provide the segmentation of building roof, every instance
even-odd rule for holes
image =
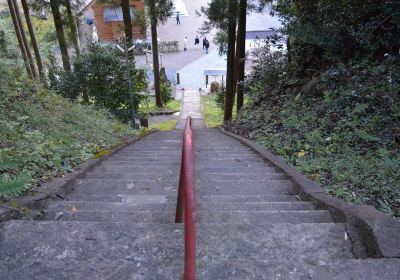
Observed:
[[[92,5],[92,3],[96,1],[97,0],[71,0],[71,3],[75,10],[77,15],[82,14],[86,9]]]

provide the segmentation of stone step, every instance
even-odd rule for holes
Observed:
[[[161,197],[163,196],[153,197],[148,196],[145,200],[142,196],[135,199],[134,198],[129,201],[121,202],[98,202],[76,201],[56,201],[51,203],[47,208],[47,210],[67,211],[78,210],[89,210],[112,211],[116,212],[121,211],[176,211],[176,197]],[[295,202],[203,202],[197,198],[196,209],[199,211],[231,211],[235,210],[240,211],[280,211],[313,210],[315,206],[310,202],[303,202],[299,201]]]
[[[135,195],[175,195],[178,187],[178,182],[172,182],[152,180],[140,180],[104,179],[79,179],[74,182],[73,188],[76,193],[85,194],[96,194]],[[218,181],[198,181],[196,187],[196,193],[199,195],[280,195],[293,194],[292,182],[285,180],[270,180],[268,181],[234,181],[230,182]]]
[[[129,158],[130,161],[160,161],[162,162],[167,161],[171,161],[180,162],[181,158],[182,157],[175,155],[176,156],[164,155],[161,154],[152,156],[150,155],[136,155],[138,156],[127,154],[128,153],[124,153],[122,154],[115,154],[106,159],[109,160],[118,160],[121,158]]]
[[[254,167],[250,166],[250,167],[246,166],[246,165],[238,167],[233,167],[229,166],[223,167],[213,166],[215,167],[209,167],[206,165],[197,165],[196,168],[197,172],[208,173],[218,174],[229,173],[240,173],[251,174],[274,173],[278,170],[274,167],[264,166]]]
[[[167,181],[172,180],[176,181],[179,177],[179,172],[176,168],[175,172],[171,172],[155,173],[151,173],[125,172],[90,172],[86,173],[85,178],[92,179],[120,179],[143,180],[148,180]],[[282,173],[277,173],[275,172],[271,173],[263,172],[259,174],[233,173],[219,173],[215,174],[211,173],[199,172],[197,174],[198,178],[202,178],[203,181],[250,181],[257,180],[255,181],[270,180],[272,179],[277,180],[282,179],[286,179],[287,176]]]
[[[213,203],[217,203],[248,202],[254,203],[259,202],[294,202],[299,201],[299,197],[292,195],[200,195],[196,196],[197,201]],[[176,195],[171,196],[163,195],[100,195],[94,194],[90,195],[73,193],[66,196],[66,200],[73,201],[105,202],[122,202],[129,203],[139,201],[163,200],[175,202],[177,198]]]
[[[316,266],[311,268],[311,280],[324,280],[322,279],[339,280],[357,279],[362,280],[385,280],[400,279],[400,258],[386,258],[384,259],[354,259],[336,260]]]
[[[44,280],[59,279],[180,279],[183,269],[183,236],[184,232],[182,224],[142,224],[100,223],[33,221],[9,221],[2,226],[3,233],[0,258],[0,275],[7,275],[8,279],[39,279]],[[343,238],[345,231],[344,224],[280,224],[258,225],[197,225],[198,232],[197,251],[197,279],[311,279],[306,277],[298,278],[293,277],[313,275],[310,263],[331,262],[348,263],[364,263],[364,260],[353,261],[350,246],[350,241]],[[398,275],[398,260],[384,263],[385,272],[381,273],[382,277]],[[374,261],[370,260],[362,266],[376,276],[381,267],[376,263],[367,268]],[[318,278],[323,279],[346,279],[344,278]],[[398,278],[379,278],[392,280]],[[336,268],[341,267],[335,263]]]
[[[180,161],[160,162],[150,162],[146,161],[142,162],[132,161],[108,160],[103,160],[99,166],[131,166],[144,167],[148,167],[150,171],[152,169],[150,168],[167,167],[175,167],[180,166]]]
[[[94,167],[93,171],[98,172],[122,172],[141,173],[145,173],[152,172],[156,174],[168,172],[167,173],[179,172],[180,168],[179,166],[154,166],[150,167],[146,166],[138,166],[130,165],[132,166],[124,165],[126,166],[103,165],[98,166]],[[204,173],[206,174],[211,173],[215,174],[228,173],[258,174],[267,173],[272,173],[276,172],[276,169],[272,167],[260,167],[250,168],[245,166],[239,167],[205,167],[208,165],[195,166],[198,173]]]
[[[181,150],[167,151],[153,151],[131,150],[122,150],[120,151],[115,153],[114,155],[125,155],[142,157],[150,156],[148,157],[162,156],[166,157],[164,156],[180,157],[181,155]],[[214,151],[208,150],[210,151],[195,151],[195,155],[204,157],[211,156],[225,156],[228,154],[222,151]],[[242,151],[238,151],[233,154],[236,156],[242,156],[246,157],[255,156],[259,157],[259,155],[251,151],[243,150]]]
[[[102,165],[94,167],[93,171],[96,172],[119,172],[142,173],[147,173],[152,172],[152,174],[163,174],[165,173],[170,174],[174,174],[179,173],[180,167],[178,166],[150,166],[152,167],[146,166],[136,166],[132,165],[130,166],[124,165],[126,166],[105,165]]]
[[[157,154],[137,154],[126,152],[122,152],[120,153],[116,153],[111,156],[112,158],[127,157],[134,158],[138,160],[157,159],[173,159],[177,161],[180,161],[181,159],[181,154],[173,154],[175,155],[169,154],[165,154],[161,152]]]
[[[267,162],[254,162],[250,163],[240,162],[233,162],[228,164],[224,162],[209,162],[211,163],[203,162],[195,162],[195,166],[198,167],[221,168],[229,167],[236,168],[256,168],[271,167],[272,165]],[[151,163],[147,162],[125,161],[120,161],[116,160],[108,161],[106,160],[101,162],[100,166],[141,166],[145,166],[150,168],[155,167],[175,167],[180,166],[180,162],[172,162],[167,163],[163,162],[153,162]]]
[[[263,224],[286,223],[296,224],[305,223],[329,223],[333,222],[332,218],[327,210],[282,211],[206,211],[196,211],[196,223],[202,223],[233,224]],[[152,223],[174,223],[175,215],[175,211],[118,211],[96,210],[59,211],[58,211],[50,209],[44,211],[43,219],[48,220],[79,221],[95,222]]]
[[[387,280],[400,279],[400,259],[391,259],[366,259],[361,260],[353,259],[321,261],[294,261],[290,262],[278,261],[272,261],[237,259],[228,259],[221,261],[213,261],[200,272],[201,278],[206,280],[213,279],[221,279],[242,280],[265,279],[316,280]]]
[[[112,172],[90,172],[86,173],[85,178],[90,179],[118,179],[145,180],[168,181],[172,181],[170,180],[176,181],[179,177],[179,173],[177,169],[175,172],[166,172],[159,174],[155,173],[138,173],[134,172],[130,173],[118,172],[120,173]]]
[[[209,181],[209,180],[216,181],[251,181],[256,180],[254,181],[272,180],[287,179],[286,175],[282,173],[277,173],[276,171],[268,172],[260,172],[255,174],[243,173],[209,173],[201,172],[201,171],[197,173],[198,178],[201,178],[198,180]]]
[[[107,157],[102,163],[106,162],[123,161],[138,164],[148,165],[149,166],[153,164],[156,165],[170,165],[174,164],[176,165],[180,165],[180,159],[159,159],[155,158],[141,159],[133,157]]]
[[[145,144],[147,145],[142,144],[138,144],[126,147],[124,150],[125,151],[153,151],[157,152],[168,151],[179,151],[182,149],[182,145],[179,143],[172,145],[165,145],[158,143],[154,143],[156,144]]]
[[[165,155],[172,156],[181,156],[181,150],[163,151],[152,151],[134,150],[121,150],[117,152],[116,151],[115,155],[129,154],[133,156],[153,156],[162,155],[167,156]]]

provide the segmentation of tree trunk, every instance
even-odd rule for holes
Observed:
[[[19,25],[17,20],[14,7],[13,0],[7,0],[11,16],[15,30],[16,35],[18,42],[20,48],[21,54],[23,58],[27,73],[28,76],[31,80],[33,77],[32,72],[29,65],[28,58],[27,56],[25,47],[23,43]]]
[[[70,0],[65,0],[65,4],[68,17],[68,22],[71,32],[75,50],[76,55],[79,55],[80,53],[80,46],[79,42],[77,29],[75,20],[72,12]]]
[[[30,16],[29,12],[29,8],[26,0],[21,0],[21,2],[25,16],[26,21],[31,40],[31,41],[35,55],[36,60],[39,72],[40,77],[44,77],[44,69],[42,59],[40,53],[40,52],[36,39],[33,25]]]
[[[13,0],[14,7],[16,18],[17,19],[21,35],[22,40],[25,47],[26,52],[28,60],[31,70],[33,77],[36,78],[37,76],[37,74],[34,62],[30,48],[24,29],[23,24],[21,19],[18,5],[16,0]]]
[[[50,0],[50,4],[52,12],[58,40],[62,58],[63,66],[65,71],[70,72],[71,70],[70,57],[69,59],[68,49],[64,33],[64,30],[61,15],[59,9],[59,0]]]
[[[122,8],[124,25],[124,30],[128,47],[129,49],[132,45],[132,22],[130,13],[129,0],[121,0],[121,4]]]
[[[234,102],[235,94],[235,56],[236,34],[236,20],[237,4],[237,0],[229,0],[228,21],[228,40],[227,63],[226,91],[225,99],[224,122],[229,122],[232,118],[232,111]]]
[[[246,53],[245,49],[246,35],[246,26],[247,4],[247,0],[240,0],[239,9],[239,13],[238,32],[237,36],[236,55],[236,61],[237,67],[236,65],[237,77],[237,98],[236,102],[237,108],[237,114],[243,106],[244,94],[244,88],[242,82],[244,81],[245,73],[245,57]]]
[[[157,16],[155,10],[155,4],[154,0],[150,0],[149,3],[149,11],[151,19],[151,29],[152,45],[153,63],[154,81],[154,85],[156,101],[156,105],[159,107],[163,107],[163,102],[161,94],[160,85],[160,79],[159,60],[158,51],[157,20]]]

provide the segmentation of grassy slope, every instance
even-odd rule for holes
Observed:
[[[123,124],[105,111],[75,104],[59,96],[47,91],[40,86],[31,82],[27,83],[10,79],[8,85],[1,88],[0,94],[0,199],[6,199],[18,195],[26,189],[33,189],[41,183],[49,180],[53,177],[61,175],[69,171],[75,166],[92,157],[95,153],[119,143],[135,134],[128,125]]]
[[[295,91],[287,95],[284,90],[289,87],[282,82],[283,94],[275,96],[271,89],[263,91],[255,97],[256,102],[247,107],[231,128],[257,142],[278,155],[312,179],[320,183],[326,192],[353,203],[366,203],[374,206],[378,209],[400,218],[400,130],[399,125],[400,112],[398,91],[400,84],[398,64],[390,62],[379,65],[350,65],[344,75],[338,77],[337,71],[326,73],[323,80],[313,84],[308,93]],[[276,90],[280,90],[279,85],[274,85]]]

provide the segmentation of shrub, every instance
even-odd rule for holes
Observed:
[[[215,96],[215,100],[219,108],[224,109],[225,96],[226,92],[224,84],[221,84],[221,85],[217,91],[216,92]]]
[[[121,119],[126,120],[130,118],[131,106],[131,100],[128,87],[126,75],[126,66],[123,53],[117,49],[110,46],[102,46],[98,44],[91,44],[82,54],[73,60],[73,70],[69,73],[64,71],[55,62],[54,58],[50,60],[51,64],[49,72],[50,87],[62,95],[73,100],[77,100],[84,104],[92,104],[97,107],[106,108]],[[130,61],[130,71],[132,83],[132,89],[134,96],[134,104],[136,112],[143,95],[138,93],[145,91],[147,85],[146,72],[136,69],[133,61]]]

